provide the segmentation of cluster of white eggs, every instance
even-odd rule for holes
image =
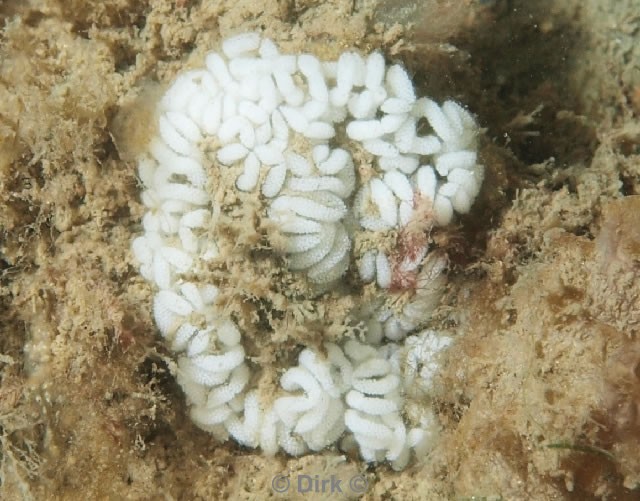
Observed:
[[[433,298],[415,300],[398,314],[382,309],[370,320],[366,344],[351,339],[341,344],[324,343],[323,353],[307,348],[299,354],[299,365],[285,370],[280,382],[283,391],[269,404],[252,385],[252,374],[236,323],[216,305],[219,284],[202,283],[195,278],[202,263],[218,258],[220,251],[210,235],[222,208],[210,196],[208,169],[236,169],[235,188],[264,202],[265,213],[284,238],[282,247],[289,269],[304,272],[312,284],[335,283],[357,259],[362,281],[375,281],[383,289],[390,287],[393,271],[387,253],[373,249],[353,257],[353,233],[400,230],[411,221],[418,201],[428,201],[434,224],[447,225],[455,212],[467,213],[480,188],[483,172],[476,155],[477,127],[469,112],[450,100],[440,106],[428,98],[417,98],[408,73],[399,65],[388,66],[378,51],[364,57],[349,51],[334,62],[324,62],[311,55],[282,55],[271,41],[250,32],[222,42],[222,52],[206,55],[206,68],[181,73],[159,103],[158,133],[138,167],[145,189],[141,197],[148,210],[143,219],[144,234],[132,242],[142,275],[157,286],[153,311],[158,328],[178,355],[178,380],[187,395],[195,423],[222,439],[232,436],[237,442],[274,454],[280,448],[293,455],[327,447],[342,438],[343,447],[357,446],[366,462],[388,460],[396,469],[406,466],[411,450],[424,451],[430,441],[434,419],[427,409],[408,427],[403,418],[403,406],[418,377],[428,388],[424,366],[434,368],[436,354],[448,345],[448,339],[430,330],[405,338],[420,325],[420,316]],[[358,179],[351,150],[355,143],[372,158],[373,168],[366,181]],[[426,245],[405,265],[419,270],[427,251]],[[443,274],[443,259],[429,264],[434,281]],[[205,152],[213,137],[215,147],[213,160]]]

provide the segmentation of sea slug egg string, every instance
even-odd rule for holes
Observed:
[[[443,286],[446,257],[428,250],[428,241],[417,239],[409,252],[397,253],[375,243],[407,230],[419,215],[428,213],[432,225],[443,226],[470,209],[481,187],[484,171],[476,156],[478,128],[470,112],[452,100],[439,104],[426,97],[418,97],[407,71],[399,64],[388,65],[379,51],[365,56],[347,51],[335,61],[322,61],[311,54],[282,54],[273,42],[255,33],[245,33],[223,41],[220,52],[207,54],[204,68],[182,72],[170,85],[157,107],[157,133],[138,163],[146,212],[142,220],[143,233],[131,245],[143,277],[154,285],[153,315],[157,326],[177,359],[177,380],[185,392],[194,422],[223,441],[230,437],[248,447],[259,447],[268,455],[283,450],[292,456],[319,450],[339,442],[342,448],[356,447],[366,462],[389,461],[396,470],[405,467],[413,453],[424,453],[437,427],[427,405],[408,422],[403,417],[417,385],[428,388],[437,369],[437,355],[449,345],[450,337],[423,328]],[[286,272],[302,276],[315,291],[309,298],[332,289],[338,291],[347,274],[385,294],[408,283],[427,283],[402,306],[394,309],[381,301],[359,316],[365,328],[359,340],[350,336],[301,349],[296,365],[283,369],[276,397],[265,399],[257,387],[255,364],[248,360],[242,325],[225,308],[225,294],[234,287],[232,275],[211,274],[207,264],[230,254],[234,247],[215,237],[224,231],[224,208],[212,192],[221,186],[239,200],[239,212],[255,207],[274,253]],[[365,176],[356,158],[365,157],[370,163]]]

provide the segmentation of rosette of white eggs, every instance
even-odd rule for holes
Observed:
[[[143,277],[155,285],[154,317],[159,330],[177,356],[176,378],[186,394],[194,422],[223,441],[231,437],[239,443],[274,455],[279,449],[293,455],[320,450],[339,442],[356,446],[365,462],[388,461],[397,469],[405,467],[413,450],[423,454],[436,427],[430,413],[408,425],[403,417],[408,377],[401,364],[421,364],[432,372],[417,371],[411,382],[429,388],[429,375],[438,368],[416,355],[414,336],[394,344],[419,328],[435,305],[438,291],[415,296],[400,312],[378,311],[369,319],[365,342],[324,343],[322,353],[307,347],[300,352],[297,366],[284,369],[276,397],[263,395],[255,385],[255,368],[247,359],[239,327],[217,302],[222,285],[200,282],[197,277],[204,263],[219,256],[221,250],[211,237],[222,208],[212,197],[209,175],[213,168],[233,175],[233,189],[250,194],[263,206],[274,245],[289,270],[305,274],[311,284],[337,283],[356,262],[363,282],[375,280],[382,291],[397,283],[396,273],[412,274],[437,290],[446,264],[439,258],[427,266],[425,245],[396,264],[382,250],[370,249],[358,256],[352,255],[355,232],[399,232],[410,223],[418,206],[427,207],[434,224],[447,225],[455,214],[468,212],[481,186],[483,171],[476,154],[477,127],[471,114],[452,100],[440,105],[427,98],[418,98],[406,70],[399,64],[388,66],[378,51],[365,57],[348,51],[336,61],[324,62],[310,54],[282,55],[273,42],[252,32],[224,40],[221,51],[206,55],[206,67],[179,74],[158,104],[158,133],[139,162],[138,174],[144,186],[142,200],[147,210],[142,221],[143,233],[131,245]],[[353,160],[355,145],[371,159],[369,173],[361,179]],[[436,343],[427,358],[447,345]]]

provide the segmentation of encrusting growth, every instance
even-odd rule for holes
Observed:
[[[221,440],[230,438],[273,455],[280,449],[295,456],[339,443],[343,449],[357,448],[365,462],[388,461],[398,470],[407,464],[413,451],[420,456],[429,449],[438,426],[427,405],[418,405],[416,398],[427,394],[438,365],[437,356],[450,342],[450,338],[429,330],[418,332],[436,306],[445,283],[446,255],[428,250],[429,232],[435,226],[448,225],[456,213],[467,213],[479,191],[484,174],[476,153],[477,127],[470,113],[452,100],[440,105],[428,98],[417,96],[406,70],[398,64],[388,66],[378,51],[364,57],[351,51],[328,63],[308,54],[282,55],[273,42],[253,32],[224,40],[221,53],[209,53],[204,69],[187,71],[176,78],[158,105],[158,133],[139,162],[139,174],[145,186],[141,199],[147,208],[142,224],[144,232],[132,244],[143,277],[157,286],[153,307],[157,327],[177,357],[177,379],[186,394],[194,422]],[[318,297],[312,288],[340,284],[350,269],[362,283],[375,282],[381,298],[405,290],[415,291],[401,307],[395,309],[387,300],[371,307],[360,321],[366,327],[360,340],[350,337],[323,344],[321,350],[307,346],[299,353],[297,366],[286,368],[280,379],[281,389],[272,402],[266,402],[255,387],[255,367],[247,359],[238,322],[218,303],[225,283],[198,276],[205,263],[217,260],[225,250],[214,237],[222,207],[211,194],[210,175],[213,171],[234,173],[235,184],[227,188],[252,197],[262,208],[283,267],[308,278],[310,298]],[[369,157],[374,170],[366,180],[359,178],[352,154],[356,145]],[[392,232],[399,235],[391,252],[370,243]],[[421,407],[407,423],[405,405]],[[364,236],[369,245],[354,246],[355,238]],[[339,294],[352,294],[345,282]]]

